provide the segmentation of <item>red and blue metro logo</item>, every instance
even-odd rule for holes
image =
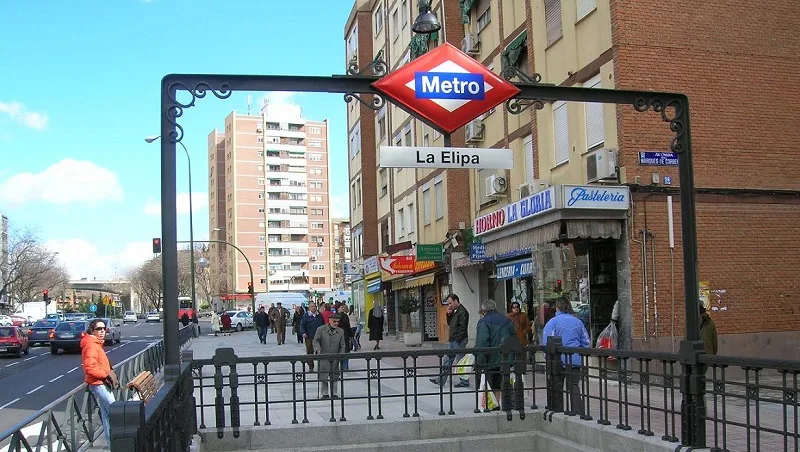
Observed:
[[[375,88],[405,107],[449,133],[468,123],[483,113],[519,93],[519,88],[502,79],[475,60],[448,43],[443,44],[373,84]]]

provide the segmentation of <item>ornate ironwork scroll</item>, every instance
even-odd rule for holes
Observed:
[[[183,83],[179,82],[174,82],[167,86],[167,94],[172,104],[167,107],[165,114],[168,121],[175,126],[175,131],[170,131],[166,139],[173,143],[177,143],[181,141],[184,135],[184,131],[181,125],[178,123],[177,118],[181,117],[185,108],[190,108],[196,104],[197,99],[204,98],[209,91],[220,99],[226,99],[230,97],[233,91],[228,83],[224,83],[217,87],[213,87],[207,82],[197,82],[194,87],[190,87]],[[177,91],[184,91],[190,94],[191,98],[188,102],[180,102],[177,98]]]
[[[633,106],[638,112],[644,112],[650,109],[661,114],[662,120],[669,123],[670,130],[676,134],[670,143],[670,147],[673,152],[680,154],[685,151],[684,139],[685,137],[685,115],[686,109],[684,103],[678,99],[672,99],[666,100],[658,97],[648,98],[641,97],[636,99]]]

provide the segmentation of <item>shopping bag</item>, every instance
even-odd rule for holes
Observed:
[[[472,370],[475,360],[474,354],[466,354],[457,362],[455,370],[455,374],[462,380],[469,380],[469,376],[472,372]]]
[[[618,341],[618,332],[616,327],[614,323],[612,322],[602,331],[598,337],[596,344],[596,347],[600,349],[612,350],[617,349]],[[615,357],[612,356],[607,359],[611,360],[615,360]]]
[[[510,388],[512,388],[512,391],[514,391],[516,378],[515,379],[516,374],[511,372],[509,380]],[[523,382],[523,395],[524,401],[526,401],[527,403],[528,397],[528,393],[524,389],[524,379]]]
[[[486,375],[482,373],[479,389],[481,391],[480,404],[480,408],[484,410],[493,410],[499,406],[497,399],[493,392],[491,387],[486,380]]]

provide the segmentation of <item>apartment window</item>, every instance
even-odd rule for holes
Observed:
[[[596,9],[596,0],[577,0],[576,5],[576,22],[581,20],[592,12]]]
[[[266,280],[265,278],[261,278],[260,281],[261,284],[266,284]]]
[[[359,121],[354,127],[349,136],[349,148],[351,159],[360,152],[361,148],[360,125]]]
[[[266,238],[266,237],[262,235],[260,236],[259,237],[259,242],[265,242]]]
[[[404,138],[405,146],[409,146],[409,147],[413,145],[412,141],[412,137],[411,126],[409,123],[404,129]]]
[[[404,208],[400,208],[397,213],[398,217],[396,223],[398,227],[398,237],[404,237],[406,228],[405,227],[405,212]]]
[[[324,277],[312,277],[312,284],[319,285],[324,285],[326,282],[326,278]]]
[[[311,229],[324,229],[324,223],[322,222],[311,222]]]
[[[262,137],[258,137],[257,140],[258,143],[262,143],[264,142],[264,138]]]
[[[266,252],[267,251],[263,249],[259,251],[259,256],[265,256]]]
[[[534,179],[534,165],[533,144],[532,137],[533,136],[529,135],[523,138],[523,150],[525,162],[525,182],[532,182]]]
[[[257,153],[258,157],[264,157],[264,152],[262,151],[258,151]]]
[[[568,124],[568,119],[567,106],[565,102],[555,102],[553,106],[554,136],[554,153],[556,165],[569,161],[569,147]]]
[[[489,5],[483,12],[479,13],[476,26],[476,32],[479,33],[489,25],[491,18],[491,8]]]
[[[550,46],[562,37],[562,21],[561,0],[544,0],[545,4],[546,36],[547,44],[545,45]]]
[[[258,185],[265,185],[265,179],[263,178],[258,178]]]
[[[309,147],[314,147],[318,148],[322,147],[322,142],[320,141],[314,140],[310,140],[308,144]]]
[[[351,184],[351,200],[350,204],[355,207],[357,205],[356,198],[356,192],[357,192],[356,188],[356,184],[355,182]]]
[[[434,191],[436,206],[436,218],[438,219],[443,218],[444,214],[445,206],[444,200],[443,181],[443,176],[441,175],[434,178]]]
[[[260,264],[260,270],[264,271],[265,269],[266,271],[266,264]]]
[[[309,188],[316,189],[322,189],[323,187],[323,183],[321,182],[310,182],[309,184]]]
[[[381,242],[380,244],[381,248],[385,250],[387,246],[391,243],[390,240],[390,231],[388,219],[380,223],[380,232]]]
[[[429,183],[423,186],[423,221],[425,225],[431,224],[431,192]]]
[[[263,207],[259,207],[258,210],[259,213],[263,213],[265,212],[265,208]]]
[[[311,168],[310,173],[310,174],[315,175],[322,175],[323,173],[322,169],[320,168]]]
[[[414,204],[412,203],[408,205],[407,209],[408,215],[407,213],[408,221],[408,233],[412,235],[415,231],[415,215]]]
[[[310,161],[313,161],[318,162],[323,160],[323,158],[322,154],[314,153],[309,153],[308,156]]]
[[[264,199],[265,196],[264,193],[258,193],[258,199]]]
[[[312,270],[325,270],[325,265],[323,264],[312,264]]]
[[[376,119],[377,123],[376,125],[377,141],[380,142],[385,138],[386,134],[386,125],[385,116],[386,110],[384,106],[378,113]]]
[[[308,133],[311,134],[318,135],[321,133],[321,129],[318,127],[309,127],[308,129]]]
[[[356,197],[357,205],[361,205],[362,201],[362,189],[361,180],[362,179],[358,178],[356,184]]]
[[[380,189],[380,197],[381,197],[385,196],[388,192],[388,179],[387,170],[385,169],[380,169],[379,171]]]
[[[586,140],[587,150],[602,146],[604,143],[604,128],[603,107],[603,103],[585,103]],[[601,88],[601,77],[598,73],[597,75],[588,80],[584,83],[584,87],[593,88]]]
[[[392,29],[391,30],[393,38],[393,39],[397,39],[399,36],[400,27],[399,24],[399,14],[398,9],[396,9],[392,12],[391,21],[391,25]]]
[[[409,16],[408,5],[408,0],[402,0],[401,5],[401,19],[402,27],[405,27],[407,25]]]
[[[382,30],[383,24],[383,10],[382,5],[379,5],[374,14],[375,33],[376,35]]]
[[[265,226],[265,222],[259,222],[259,228],[264,228]]]
[[[422,146],[425,147],[429,147],[430,145],[430,139],[429,134],[426,129],[426,131],[424,133],[422,141]]]

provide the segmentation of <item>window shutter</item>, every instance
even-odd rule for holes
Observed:
[[[576,21],[579,21],[588,15],[596,9],[596,0],[577,0],[576,9],[577,17]]]
[[[604,143],[604,128],[603,107],[603,103],[585,103],[586,140],[587,150]],[[601,88],[601,79],[600,74],[598,74],[584,83],[584,87],[591,88]]]
[[[533,146],[532,137],[533,136],[529,135],[523,139],[523,149],[525,161],[525,179],[526,183],[531,183],[534,179],[534,165]]]
[[[562,37],[562,25],[561,0],[545,0],[545,10],[546,30],[547,46],[549,46]]]
[[[569,148],[568,125],[568,119],[567,106],[565,102],[555,102],[553,105],[554,134],[555,161],[556,165],[569,161]]]

